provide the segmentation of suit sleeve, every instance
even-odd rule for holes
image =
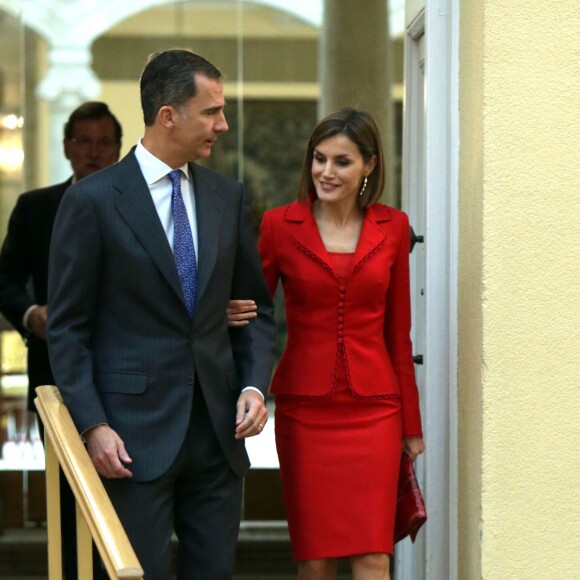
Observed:
[[[252,215],[249,200],[242,186],[242,202],[240,206],[239,225],[239,235],[231,295],[231,299],[253,299],[257,306],[257,317],[247,326],[230,330],[230,334],[236,367],[240,381],[240,388],[251,386],[257,388],[265,395],[269,386],[273,364],[273,353],[275,328],[273,303],[265,281],[256,245]]]
[[[96,214],[90,200],[78,183],[65,194],[58,211],[53,232],[49,262],[48,317],[48,346],[56,383],[79,431],[83,432],[95,425],[108,422],[93,380],[94,373],[91,341],[93,336],[102,257],[100,234]]]
[[[20,196],[9,220],[7,235],[4,241],[0,255],[0,311],[18,332],[24,336],[28,333],[21,322],[27,309],[34,304],[26,286],[32,273],[32,255],[27,233],[30,227],[29,220],[29,215],[24,197]]]
[[[402,212],[397,212],[401,219],[401,235],[399,252],[391,268],[389,286],[386,299],[385,330],[385,340],[392,363],[400,385],[402,404],[403,426],[403,436],[422,436],[422,430],[418,391],[415,379],[414,365],[412,355],[412,346],[410,338],[411,324],[409,255],[409,238],[410,230],[407,216]]]

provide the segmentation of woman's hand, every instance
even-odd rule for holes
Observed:
[[[257,316],[257,304],[252,300],[230,300],[226,310],[228,319],[228,327],[240,327],[249,324],[250,320]]]
[[[424,452],[425,448],[425,445],[422,437],[412,436],[403,437],[402,448],[403,452],[410,456],[413,462],[417,456]]]

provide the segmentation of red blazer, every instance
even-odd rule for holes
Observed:
[[[343,343],[351,390],[361,397],[373,397],[401,395],[404,435],[421,435],[422,431],[417,388],[412,357],[409,279],[409,225],[406,213],[377,203],[367,209],[352,265],[352,270],[344,285],[340,283],[319,233],[310,206],[296,202],[264,213],[259,246],[264,271],[270,292],[274,293],[280,278],[284,289],[288,335],[286,348],[275,373],[270,390],[275,395],[323,396],[331,392],[334,385],[339,345]]]

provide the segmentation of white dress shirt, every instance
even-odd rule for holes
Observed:
[[[162,225],[166,234],[171,248],[173,248],[174,227],[171,207],[172,185],[168,175],[173,169],[148,151],[142,144],[141,139],[136,146],[135,155],[149,189]],[[189,174],[189,169],[187,163],[181,167],[181,191],[191,229],[196,256],[196,260],[198,260],[198,236],[195,201],[192,178]],[[197,262],[199,270],[199,260]]]
[[[168,175],[173,169],[162,161],[157,158],[145,148],[140,139],[135,150],[135,155],[152,197],[157,212],[168,239],[171,248],[173,248],[174,225],[171,207],[172,185]],[[181,190],[191,229],[196,256],[197,267],[199,272],[198,236],[194,191],[192,177],[189,173],[189,169],[187,163],[180,168],[182,172],[181,179]],[[260,390],[252,386],[247,386],[243,390],[254,390],[264,397]]]

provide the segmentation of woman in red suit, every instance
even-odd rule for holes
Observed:
[[[273,295],[280,280],[284,288],[288,341],[269,390],[276,396],[275,427],[282,483],[294,558],[298,564],[298,579],[330,579],[336,576],[337,557],[349,557],[354,580],[389,579],[389,557],[393,552],[394,523],[401,449],[414,459],[424,448],[410,337],[409,254],[409,222],[404,212],[377,203],[384,186],[384,164],[379,131],[370,114],[352,109],[343,109],[318,122],[308,143],[297,202],[264,213],[259,246],[266,278]]]

